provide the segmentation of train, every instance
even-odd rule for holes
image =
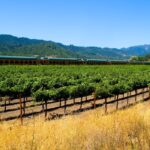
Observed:
[[[118,60],[100,59],[96,59],[74,58],[56,58],[42,57],[30,56],[32,57],[26,56],[0,56],[0,65],[32,65],[83,65],[81,64],[94,65],[117,64],[150,64],[150,62],[142,61],[122,60]]]

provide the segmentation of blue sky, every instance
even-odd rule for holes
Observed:
[[[67,44],[71,44],[85,46],[117,47],[126,47],[135,45],[146,44],[150,44],[150,0],[0,0],[0,34],[10,34],[22,37],[36,38],[41,39],[50,40]]]

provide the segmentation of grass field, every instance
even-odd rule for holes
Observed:
[[[150,150],[150,106],[149,101],[137,105],[125,110],[121,110],[111,114],[103,115],[100,109],[92,110],[75,116],[71,116],[65,117],[59,120],[49,121],[44,122],[43,118],[37,118],[32,120],[23,126],[19,126],[20,122],[14,122],[10,124],[9,122],[1,122],[0,127],[0,149],[5,150],[81,150],[102,150],[100,149],[109,150],[114,150],[118,149],[125,150],[131,149]]]

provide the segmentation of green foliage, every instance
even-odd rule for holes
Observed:
[[[112,85],[111,91],[112,95],[117,95],[122,94],[128,91],[129,91],[129,89],[128,85],[124,82],[119,82],[119,83],[114,85],[113,87]]]
[[[134,56],[129,59],[132,61],[140,61],[138,62],[143,61],[150,61],[150,51],[149,53],[143,56]]]
[[[69,91],[67,87],[62,87],[58,89],[57,92],[57,99],[62,99],[60,98],[68,99],[69,97]]]
[[[54,66],[0,66],[0,95],[3,96],[18,97],[19,94],[23,97],[31,96],[37,101],[52,100],[56,100],[72,98],[82,97],[90,95],[95,92],[97,98],[106,98],[112,95],[117,95],[141,88],[146,87],[150,84],[150,70],[149,66],[145,65],[120,65],[96,66],[59,66]]]
[[[36,91],[33,95],[33,96],[37,102],[38,101],[49,100],[49,91],[48,90],[44,90],[40,89]]]
[[[111,92],[109,87],[107,86],[100,86],[96,88],[95,93],[97,99],[100,98],[107,98],[111,96]]]

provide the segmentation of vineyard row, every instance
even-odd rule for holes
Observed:
[[[145,87],[147,88],[139,89],[137,90],[137,94],[135,91],[131,91],[127,93],[125,93],[121,95],[111,97],[103,99],[95,99],[90,96],[87,97],[91,97],[89,100],[89,98],[81,102],[77,101],[78,102],[71,101],[74,103],[64,103],[66,101],[62,101],[63,103],[64,104],[60,106],[52,107],[48,108],[46,103],[43,105],[41,105],[42,107],[41,111],[37,112],[37,113],[33,111],[34,112],[29,113],[25,113],[26,105],[25,103],[28,101],[24,101],[22,97],[21,99],[22,100],[15,104],[20,106],[18,110],[20,110],[19,115],[18,115],[21,119],[21,121],[23,121],[23,117],[26,117],[34,114],[38,114],[44,112],[45,114],[46,119],[47,117],[47,112],[59,109],[59,108],[63,108],[64,110],[64,114],[66,114],[66,110],[68,106],[69,107],[76,105],[80,105],[80,109],[78,111],[84,110],[84,106],[82,109],[82,105],[86,103],[90,103],[91,105],[89,109],[93,108],[100,107],[104,106],[105,112],[106,114],[108,108],[107,108],[109,104],[113,104],[116,103],[116,111],[119,107],[119,102],[122,101],[126,101],[126,106],[130,105],[129,104],[130,98],[133,101],[137,102],[137,99],[140,94],[142,97],[141,101],[142,100],[148,99],[150,96],[150,92],[149,87]],[[6,108],[7,106],[11,106],[11,104],[13,104],[11,100],[11,103],[6,103],[1,105],[1,107],[3,107],[6,114],[7,110]],[[15,117],[6,118],[6,120],[14,119],[18,117],[13,116]],[[33,110],[35,106],[36,108],[36,105],[34,105],[33,108]],[[51,104],[52,103],[49,103],[49,107]],[[146,96],[146,97],[144,96],[145,94]],[[66,100],[69,101],[71,100]],[[74,112],[76,112],[75,110]],[[55,101],[54,102],[55,104]],[[99,102],[101,103],[98,103]]]

